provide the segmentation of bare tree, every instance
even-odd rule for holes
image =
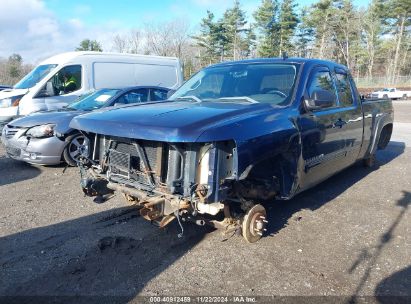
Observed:
[[[128,52],[135,54],[140,53],[140,52],[143,48],[143,35],[140,29],[132,29],[130,32],[128,40],[129,48]]]
[[[127,52],[128,47],[127,44],[127,38],[120,34],[116,34],[113,38],[113,50],[120,53],[124,53]]]
[[[178,21],[171,21],[171,22],[155,24],[146,25],[145,31],[146,37],[147,49],[149,53],[158,55],[163,56],[175,56],[181,58],[183,57],[183,46],[186,45],[189,39],[189,29],[187,23],[182,22]]]

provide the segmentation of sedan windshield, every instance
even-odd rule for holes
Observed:
[[[170,100],[185,100],[207,102],[207,101],[220,102],[269,103],[279,105],[287,105],[291,99],[299,67],[297,64],[277,63],[254,63],[252,64],[246,64],[219,66],[204,69],[196,74],[177,90],[170,98]]]
[[[49,64],[47,65],[40,65],[38,66],[34,69],[22,79],[13,87],[16,89],[26,89],[31,88],[41,81],[45,76],[49,74],[51,70],[55,68],[58,64]]]
[[[111,98],[117,94],[121,90],[117,89],[101,89],[91,94],[87,94],[81,97],[66,107],[69,109],[78,110],[90,111],[101,108],[108,105]]]

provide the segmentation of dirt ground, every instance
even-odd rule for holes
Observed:
[[[409,296],[398,300],[411,301],[411,140],[411,102],[396,102],[396,121],[400,127],[394,127],[394,136],[388,148],[377,155],[378,164],[375,169],[367,169],[358,164],[342,172],[316,187],[287,202],[274,202],[268,206],[269,220],[268,235],[255,244],[248,244],[239,236],[225,237],[218,231],[189,224],[184,224],[184,236],[178,239],[179,227],[175,222],[165,229],[160,230],[141,218],[133,208],[127,206],[119,194],[103,204],[95,204],[80,192],[78,169],[74,168],[33,166],[6,158],[3,148],[0,144],[0,296],[115,296],[116,302],[125,303],[143,295],[194,296],[199,295],[335,296],[339,299],[348,299],[352,296],[375,296],[374,301],[390,304],[394,296]]]

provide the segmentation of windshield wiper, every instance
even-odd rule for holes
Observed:
[[[194,100],[196,102],[201,102],[203,101],[199,98],[193,95],[187,95],[189,96],[184,96],[178,97],[174,100]]]
[[[259,103],[259,102],[247,96],[238,96],[234,97],[222,97],[217,99],[220,100],[230,100],[228,101],[235,100],[240,100],[249,102],[254,104],[255,103]]]

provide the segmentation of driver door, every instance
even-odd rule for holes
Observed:
[[[54,75],[50,79],[42,90],[43,94],[40,98],[44,101],[45,110],[55,110],[63,107],[74,101],[79,96],[83,93],[82,88],[83,87],[82,83],[83,79],[82,74],[82,65],[69,65],[61,69]]]
[[[306,87],[304,99],[311,99],[314,92],[321,90],[330,92],[333,98],[328,106],[323,108],[307,110],[299,117],[299,125],[302,137],[302,151],[304,163],[304,173],[300,184],[303,189],[311,187],[344,168],[345,164],[344,160],[345,156],[345,135],[344,108],[339,108],[336,87],[331,73],[328,67],[317,67],[311,71]]]

